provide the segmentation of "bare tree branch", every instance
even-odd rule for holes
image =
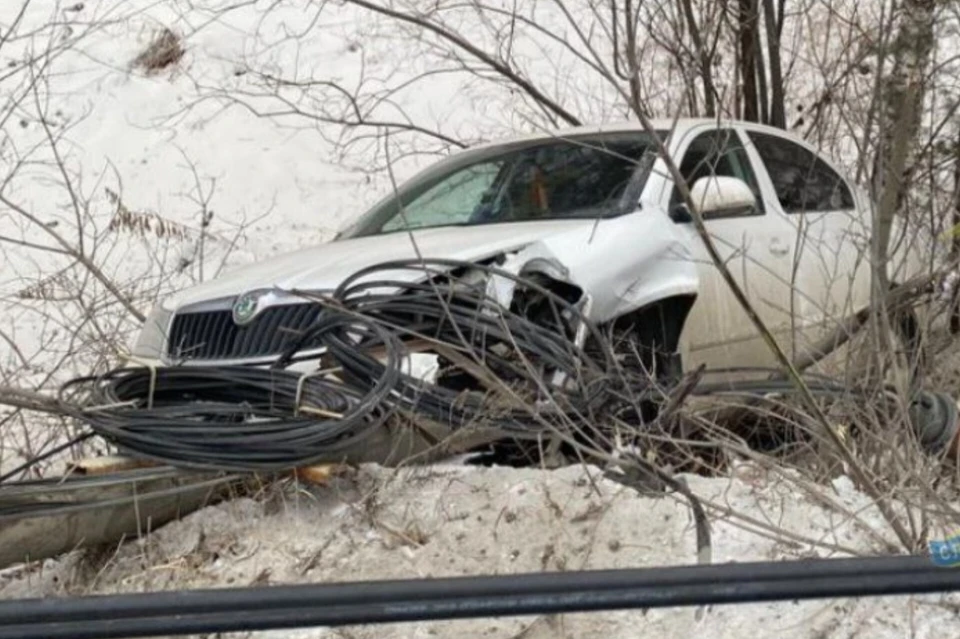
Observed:
[[[405,23],[420,27],[434,34],[475,58],[516,85],[535,101],[570,125],[577,126],[581,125],[581,121],[555,101],[547,96],[531,82],[503,61],[497,59],[473,44],[462,36],[439,24],[435,23],[425,16],[412,15],[364,0],[343,0],[346,2]]]

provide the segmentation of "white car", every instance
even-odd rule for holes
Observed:
[[[704,362],[708,367],[762,367],[774,364],[772,355],[714,267],[651,137],[637,123],[599,128],[578,128],[480,146],[453,154],[412,178],[362,216],[332,242],[245,267],[172,296],[155,306],[134,347],[135,356],[162,364],[268,363],[296,333],[313,321],[315,309],[292,290],[330,291],[358,269],[389,260],[423,257],[476,261],[500,258],[504,269],[537,277],[570,297],[589,296],[588,316],[601,326],[612,327],[658,355],[650,363],[672,373]],[[868,305],[870,280],[868,257],[872,202],[816,150],[787,132],[750,123],[694,119],[653,123],[687,181],[710,234],[758,312],[789,355],[796,356],[815,343],[843,317]],[[910,273],[898,271],[891,276],[903,281]]]

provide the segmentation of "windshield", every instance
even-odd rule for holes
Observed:
[[[656,156],[651,137],[643,132],[621,132],[526,142],[468,151],[443,162],[402,187],[397,195],[388,198],[373,208],[340,237],[355,237],[431,227],[555,219],[591,218],[615,216],[634,210]]]

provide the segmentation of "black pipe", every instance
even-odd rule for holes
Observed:
[[[542,593],[521,592],[491,596],[442,597],[426,600],[409,600],[402,598],[393,601],[339,606],[308,605],[272,610],[240,610],[202,614],[184,615],[171,611],[165,615],[52,623],[29,624],[0,627],[0,638],[37,639],[84,639],[173,635],[381,623],[583,612],[695,605],[814,599],[837,597],[917,594],[960,589],[960,574],[954,570],[934,569],[922,575],[915,574],[907,578],[898,574],[803,578],[790,581],[781,579],[685,584],[662,587],[621,588]]]
[[[367,582],[96,596],[68,599],[33,599],[0,602],[0,639],[7,637],[128,637],[357,624],[588,611],[852,596],[909,594],[960,590],[960,571],[938,567],[926,556],[767,562],[566,573],[555,573],[401,581]]]
[[[93,617],[147,616],[173,609],[183,614],[203,613],[240,608],[247,610],[292,607],[303,605],[340,605],[390,601],[400,597],[409,600],[472,596],[497,596],[514,592],[543,593],[566,591],[669,586],[717,580],[729,582],[883,574],[893,572],[904,575],[926,572],[936,567],[926,556],[884,556],[880,557],[674,566],[556,573],[530,573],[506,576],[485,576],[408,580],[388,580],[323,584],[305,584],[250,588],[226,588],[115,595],[96,595],[73,598],[46,598],[0,601],[0,625],[38,621],[63,621]]]

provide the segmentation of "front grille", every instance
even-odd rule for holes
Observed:
[[[250,323],[244,326],[238,326],[233,322],[231,310],[177,313],[174,318],[170,332],[167,350],[168,356],[175,361],[192,360],[230,360],[260,358],[278,355],[297,338],[316,320],[320,310],[319,305],[299,303],[273,306],[265,309]]]

